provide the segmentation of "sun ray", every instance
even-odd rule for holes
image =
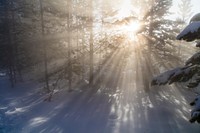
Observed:
[[[118,18],[120,19],[124,19],[122,18],[126,17],[132,16],[132,9],[134,9],[132,5],[130,0],[125,0],[122,5],[118,13]]]
[[[142,25],[137,14],[138,14],[137,8],[131,3],[131,0],[124,0],[123,2],[118,9],[118,10],[117,14],[113,17],[111,18],[114,20],[110,21],[112,24],[112,26],[109,25],[108,28],[108,32],[112,31],[113,32],[116,34],[118,34],[123,36],[127,39],[125,39],[125,44],[129,44],[129,42],[137,42],[138,39],[137,36],[138,31],[141,29]]]

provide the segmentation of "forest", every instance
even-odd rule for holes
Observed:
[[[192,11],[193,5],[190,0],[180,0],[177,9],[178,17],[174,18],[171,9],[174,0],[55,0],[0,0],[0,133],[180,133],[200,133],[200,63],[199,65],[200,55],[199,51],[200,43],[200,14],[195,15]]]

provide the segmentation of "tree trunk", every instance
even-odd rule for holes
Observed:
[[[81,69],[82,73],[82,80],[84,80],[85,76],[85,51],[84,53],[85,49],[84,46],[85,42],[85,38],[84,34],[85,36],[84,31],[84,26],[82,26],[82,34],[81,32],[82,41],[81,46],[82,44],[81,48],[82,54],[83,54],[81,58],[82,58],[81,61],[82,67],[82,71]]]
[[[71,0],[68,0],[67,9],[68,13],[67,18],[67,26],[68,34],[67,38],[68,44],[68,76],[69,86],[68,91],[72,91],[72,70],[71,55],[71,40],[70,25],[70,10]]]
[[[18,49],[18,45],[16,41],[16,31],[15,18],[14,5],[13,0],[11,2],[12,5],[11,5],[13,9],[12,10],[12,23],[13,37],[13,46],[14,50],[13,51],[15,56],[14,57],[14,64],[15,68],[14,66],[16,72],[15,72],[14,76],[15,74],[14,78],[15,76],[15,82],[17,82],[16,79],[17,81],[16,77],[16,73],[20,74],[19,75],[20,82],[21,81],[23,81],[21,70],[21,68],[19,66],[19,60]]]
[[[44,36],[44,25],[43,10],[43,0],[38,1],[40,2],[40,9],[41,21],[42,35],[42,43],[43,47],[44,59],[44,64],[45,74],[44,72],[46,86],[46,90],[49,92],[50,92],[49,85],[48,69],[47,58],[47,53],[46,42],[45,44],[43,40]]]
[[[91,5],[90,9],[91,7],[90,14],[90,18],[91,22],[90,27],[90,71],[89,82],[91,86],[93,85],[93,81],[94,77],[93,78],[94,74],[93,76],[94,66],[94,64],[93,57],[94,59],[93,55],[94,57],[93,43],[93,3],[91,0],[90,3],[91,1],[90,5],[91,3],[90,7]]]
[[[11,27],[10,24],[10,19],[9,6],[9,2],[7,1],[6,0],[4,4],[5,10],[4,8],[5,12],[5,20],[6,36],[6,40],[7,38],[6,42],[8,43],[7,50],[8,64],[8,68],[9,78],[11,83],[11,87],[14,87],[15,83],[14,68],[14,61],[13,57],[14,59],[13,52],[13,46],[10,27]]]

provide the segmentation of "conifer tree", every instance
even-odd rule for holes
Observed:
[[[180,4],[178,5],[179,9],[178,13],[180,17],[180,19],[184,22],[185,22],[190,19],[190,17],[192,14],[192,9],[191,0],[181,0]]]

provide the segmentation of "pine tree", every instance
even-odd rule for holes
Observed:
[[[145,60],[141,59],[140,60],[142,64],[145,64],[142,69],[147,70],[149,70],[147,74],[145,71],[141,71],[143,72],[143,80],[145,88],[147,91],[149,88],[149,83],[151,79],[154,72],[149,68],[155,67],[151,65],[153,64],[157,64],[166,68],[165,63],[172,59],[175,62],[179,61],[178,60],[178,55],[176,55],[176,47],[173,43],[173,40],[175,40],[175,33],[177,29],[173,27],[176,27],[172,20],[167,19],[166,17],[169,13],[169,10],[172,4],[172,0],[151,0],[147,2],[147,5],[151,5],[146,7],[149,8],[144,16],[142,20],[144,22],[144,26],[142,30],[140,30],[146,41],[146,45],[144,49],[141,50],[142,55]]]
[[[182,21],[185,22],[188,20],[189,20],[189,19],[192,14],[192,9],[191,0],[181,0],[180,4],[178,5],[179,9],[178,13],[181,18]]]
[[[150,3],[151,6],[149,10],[144,17],[143,20],[146,24],[143,32],[146,37],[146,38],[148,41],[149,52],[159,55],[161,55],[158,57],[167,57],[171,56],[170,52],[175,51],[171,48],[167,46],[169,46],[173,45],[172,41],[171,40],[175,39],[174,33],[173,35],[172,32],[173,34],[176,29],[172,28],[173,26],[173,22],[170,20],[166,19],[166,14],[167,16],[169,12],[169,8],[170,8],[172,4],[172,0],[152,0]]]
[[[185,66],[173,69],[166,72],[157,77],[152,81],[152,85],[164,85],[169,83],[170,84],[176,82],[186,82],[191,80],[191,84],[189,81],[188,87],[191,88],[197,87],[199,85],[200,73],[199,68],[200,68],[199,64],[199,60],[200,56],[199,52],[197,52],[190,58],[185,62]],[[200,21],[196,21],[198,22],[190,23],[177,37],[178,40],[184,40],[188,42],[190,42],[200,38]],[[199,47],[199,41],[196,46],[197,47]],[[163,80],[162,77],[165,77]],[[192,31],[189,30],[193,29],[192,30]],[[195,28],[197,29],[194,29]],[[195,79],[192,79],[193,78]]]
[[[200,78],[200,65],[199,61],[200,57],[200,52],[197,52],[184,63],[186,64],[182,67],[178,67],[174,69],[167,71],[161,74],[153,79],[151,84],[154,85],[160,85],[171,84],[177,82],[182,82],[187,83],[187,88],[189,88],[191,89],[198,94],[200,94],[200,93],[197,92],[199,88]],[[193,41],[197,39],[200,39],[200,21],[193,22],[191,20],[192,24],[191,22],[177,37],[178,40],[184,40],[188,42]],[[190,122],[192,123],[196,121],[199,123],[200,123],[200,107],[198,103],[196,103],[195,107],[191,112],[191,117]],[[196,16],[191,19],[196,19],[196,17],[199,17],[199,15]],[[198,42],[196,46],[198,47],[200,46]],[[198,102],[198,98],[196,98],[197,100],[193,103]]]

